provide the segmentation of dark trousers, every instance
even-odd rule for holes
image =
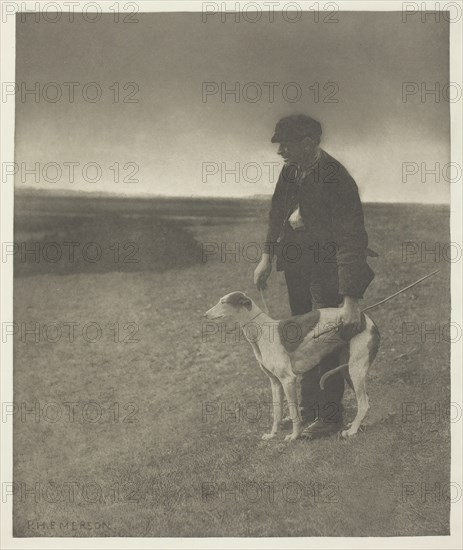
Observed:
[[[340,372],[327,379],[322,391],[320,387],[320,378],[326,372],[340,365],[337,353],[327,357],[316,367],[303,375],[301,380],[300,395],[303,420],[310,422],[318,418],[326,422],[338,422],[342,420],[342,400],[344,389],[344,378]],[[290,307],[293,315],[300,315],[315,309],[327,307],[338,307],[339,301],[337,272],[336,265],[320,267],[317,274],[315,269],[302,268],[285,270],[285,277],[288,290]]]

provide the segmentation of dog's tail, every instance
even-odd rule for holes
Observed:
[[[327,372],[321,377],[320,382],[320,387],[323,391],[324,389],[324,385],[327,379],[328,378],[338,372],[343,371],[343,375],[351,389],[354,390],[353,384],[350,376],[348,370],[343,370],[350,365],[347,363],[345,363]]]

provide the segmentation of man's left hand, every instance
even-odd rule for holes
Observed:
[[[361,330],[361,313],[359,300],[356,298],[345,296],[344,300],[339,312],[338,319],[338,323],[343,322],[342,333],[350,338]]]

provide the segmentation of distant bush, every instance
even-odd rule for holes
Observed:
[[[201,261],[201,246],[186,227],[185,221],[156,218],[144,215],[133,217],[127,217],[116,214],[103,212],[96,215],[64,217],[60,216],[51,218],[40,214],[22,219],[21,214],[15,217],[15,238],[16,248],[14,271],[16,277],[44,274],[61,275],[80,273],[131,272],[138,271],[162,271],[172,268],[184,267]]]

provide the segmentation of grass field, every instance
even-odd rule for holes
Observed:
[[[362,433],[348,441],[334,439],[284,443],[284,433],[275,441],[261,441],[269,426],[270,385],[256,363],[250,346],[232,333],[217,332],[205,340],[202,314],[227,292],[241,289],[259,301],[251,281],[255,264],[241,256],[215,254],[202,261],[206,242],[210,251],[261,240],[265,232],[266,201],[131,201],[49,198],[41,202],[28,196],[16,200],[15,241],[39,247],[39,261],[18,251],[15,264],[14,313],[18,331],[14,338],[14,391],[17,410],[14,421],[14,534],[19,537],[52,536],[359,536],[440,535],[449,534],[450,429],[447,416],[450,393],[448,326],[450,316],[449,261],[420,253],[424,242],[429,249],[449,241],[448,208],[412,205],[365,205],[365,214],[371,245],[380,255],[369,262],[377,274],[363,301],[370,304],[439,267],[441,273],[371,313],[383,336],[380,351],[367,380],[371,407]],[[279,319],[290,314],[282,274],[272,273],[267,297],[272,316]],[[65,242],[76,242],[74,262],[64,259],[54,262],[56,248],[44,246],[54,241],[63,250]],[[354,416],[352,392],[345,390],[346,417]],[[91,241],[101,247],[101,260],[88,261],[99,248],[83,247]],[[409,257],[403,258],[403,241],[419,243],[408,247]],[[38,335],[24,333],[38,325]],[[124,248],[128,243],[137,243],[138,249]]]

